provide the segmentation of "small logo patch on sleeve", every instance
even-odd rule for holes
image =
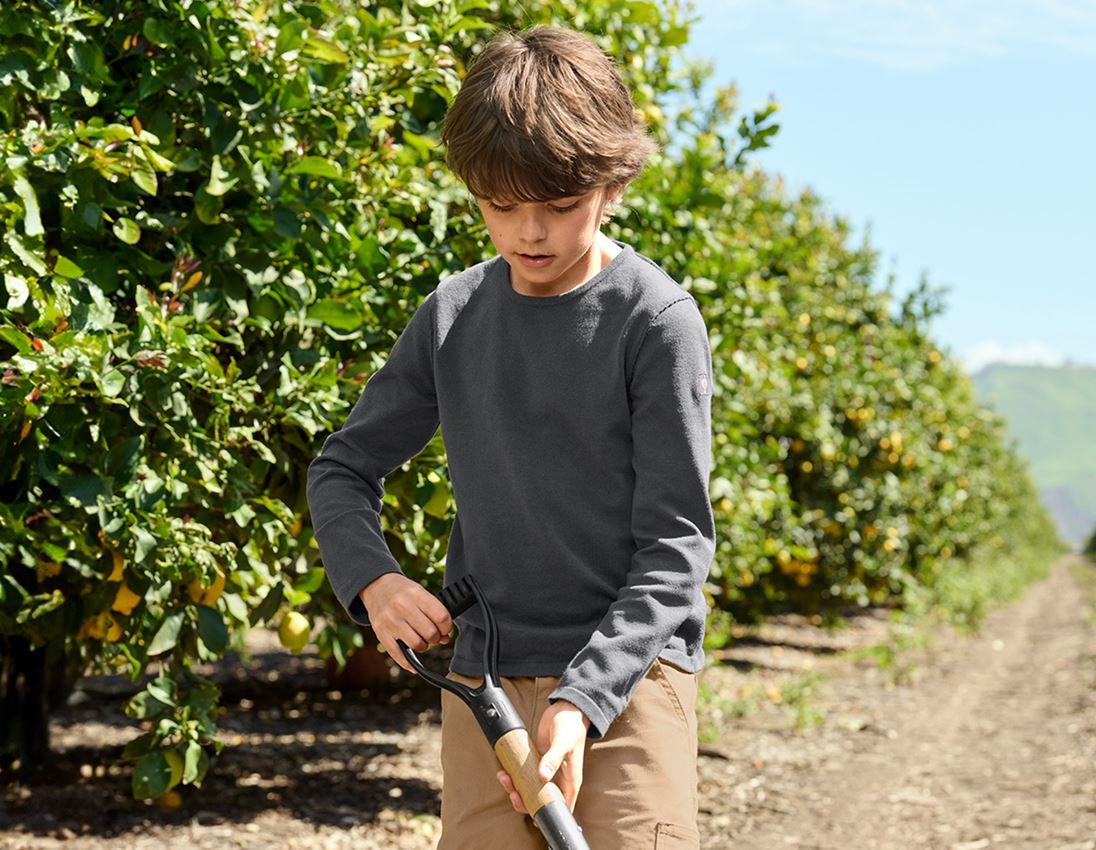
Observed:
[[[701,374],[698,383],[698,391],[701,396],[706,396],[711,395],[711,383],[707,375],[708,374]]]

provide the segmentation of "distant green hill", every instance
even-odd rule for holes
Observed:
[[[972,376],[976,391],[983,402],[1007,418],[1011,432],[1018,440],[1021,453],[1029,460],[1033,476],[1042,498],[1055,520],[1065,541],[1078,550],[1096,527],[1096,367],[1084,366],[1045,367],[991,364]]]

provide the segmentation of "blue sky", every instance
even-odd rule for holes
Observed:
[[[880,254],[878,289],[893,269],[897,294],[914,288],[923,270],[934,287],[947,286],[946,312],[933,322],[932,337],[973,372],[987,361],[1096,364],[1096,1],[1078,0],[697,0],[695,8],[702,21],[694,26],[686,54],[715,60],[715,82],[738,84],[741,110],[755,108],[771,96],[782,106],[776,117],[781,126],[769,149],[754,154],[754,164],[783,176],[786,188],[794,193],[808,186],[851,223],[856,246],[870,225],[870,243]]]

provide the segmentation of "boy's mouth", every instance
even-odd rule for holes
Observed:
[[[553,255],[547,254],[532,254],[518,253],[517,256],[522,263],[527,266],[537,267],[545,265],[553,259]]]

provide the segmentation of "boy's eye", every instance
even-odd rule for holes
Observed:
[[[509,212],[515,209],[514,205],[502,205],[498,204],[493,201],[488,201],[488,206],[495,211],[503,213]],[[558,213],[566,213],[575,209],[580,205],[578,201],[569,205],[561,207],[550,204],[548,205],[551,210]]]

